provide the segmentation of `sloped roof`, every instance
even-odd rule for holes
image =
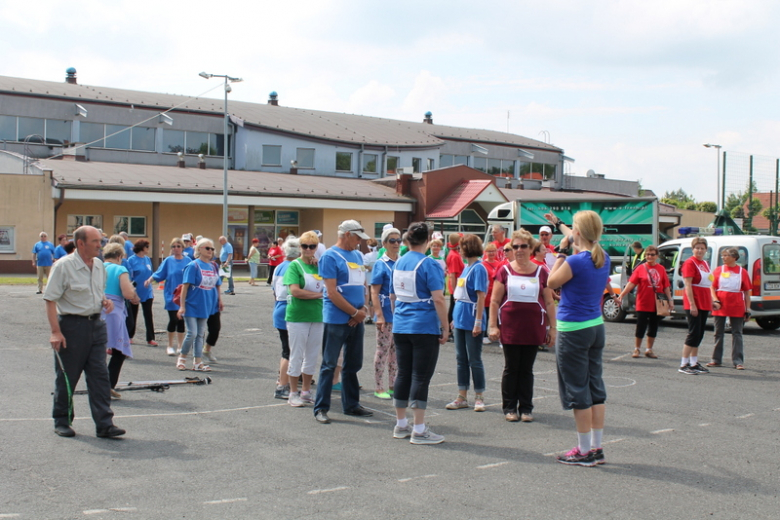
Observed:
[[[467,180],[462,182],[443,200],[430,212],[426,216],[427,219],[447,219],[456,217],[462,211],[478,198],[478,196],[493,183],[489,180]]]
[[[441,139],[453,139],[533,148],[561,152],[559,148],[540,141],[509,133],[404,121],[360,115],[311,110],[230,100],[228,107],[230,113],[240,118],[247,124],[288,133],[348,143],[380,146],[407,147],[437,147],[444,143]],[[187,96],[147,92],[131,90],[0,76],[0,93],[33,96],[63,98],[79,102],[92,102],[134,105],[140,108],[166,109],[177,106],[177,110],[217,114],[223,114],[223,101],[212,98],[197,98],[189,100]]]

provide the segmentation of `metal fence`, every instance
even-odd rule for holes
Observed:
[[[747,232],[765,231],[773,235],[777,235],[778,213],[780,206],[778,202],[778,190],[780,182],[780,159],[777,158],[730,151],[724,151],[722,169],[723,180],[722,185],[722,198],[725,209],[729,207],[729,202],[734,202],[736,198],[740,199],[742,211],[737,211],[731,216],[742,219],[742,229]]]

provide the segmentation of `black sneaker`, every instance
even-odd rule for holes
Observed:
[[[693,369],[689,364],[686,364],[686,365],[679,367],[678,372],[688,375],[696,375],[699,373]]]
[[[278,385],[275,390],[274,394],[274,398],[279,399],[287,400],[289,397],[290,389],[289,385],[284,386]]]
[[[697,364],[690,367],[690,368],[698,374],[710,373],[709,372],[709,370],[697,362]]]
[[[570,465],[577,465],[589,467],[594,467],[597,463],[594,456],[593,451],[589,451],[588,453],[584,454],[580,452],[578,447],[575,447],[565,455],[559,456],[555,459],[560,463]]]
[[[591,452],[597,465],[602,465],[606,463],[604,455],[603,450],[602,448],[598,448],[596,449],[592,449]]]

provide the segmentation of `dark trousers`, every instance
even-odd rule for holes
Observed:
[[[636,311],[637,323],[635,333],[635,337],[640,339],[644,338],[645,332],[647,332],[647,336],[653,338],[657,337],[658,324],[660,319],[656,312]]]
[[[153,317],[153,300],[152,298],[140,304],[143,310],[143,314],[146,331],[146,341],[149,342],[155,340]],[[128,329],[128,334],[131,340],[134,336],[136,328],[139,305],[137,304],[131,304],[130,307],[133,319],[132,329]]]
[[[111,356],[108,365],[108,370],[110,386],[112,389],[116,387],[123,364],[126,357],[121,351],[115,349],[111,349]]]
[[[176,310],[168,310],[169,321],[167,328],[167,332],[171,333],[175,332],[184,333],[185,331],[185,323],[183,319],[179,319],[177,315],[178,311]]]
[[[287,329],[277,329],[279,333],[282,346],[282,352],[281,357],[284,359],[289,360],[290,356],[289,335]]]
[[[110,384],[105,359],[106,352],[107,334],[105,322],[99,319],[93,320],[77,317],[63,316],[59,318],[61,331],[66,340],[67,348],[61,349],[59,353],[72,390],[76,387],[82,373],[85,375],[92,418],[98,430],[106,429],[113,424],[113,413],[110,407]],[[56,425],[68,425],[68,391],[64,376],[55,357],[54,361],[56,374],[52,416]]]
[[[705,332],[706,322],[710,311],[705,311],[699,310],[697,316],[693,316],[690,311],[686,309],[685,312],[688,324],[688,333],[685,340],[685,345],[691,347],[698,348],[704,336]]]
[[[732,345],[731,356],[732,362],[735,366],[744,364],[743,329],[745,320],[744,317],[731,317],[730,319],[732,330]],[[711,358],[713,362],[722,363],[724,350],[724,337],[726,317],[720,316],[714,316],[715,340],[715,347]]]
[[[221,320],[220,313],[218,312],[209,317],[207,321],[207,328],[208,332],[206,337],[205,344],[212,347],[215,346],[218,339],[221,328]]]
[[[399,408],[410,408],[427,409],[429,385],[437,364],[440,346],[438,335],[428,334],[393,334],[396,351],[398,370],[394,386],[394,407]]]
[[[359,384],[357,374],[362,367],[363,361],[363,351],[364,323],[352,327],[347,324],[333,324],[325,323],[323,330],[323,358],[320,371],[314,408],[315,415],[318,411],[329,411],[331,406],[331,397],[333,381],[333,376],[342,348],[344,348],[343,364],[341,375],[342,390],[341,394],[343,411],[347,412],[355,409],[360,405]]]
[[[269,265],[268,268],[268,272],[269,272],[267,280],[267,284],[269,285],[272,283],[273,275],[277,266],[273,266]]]
[[[503,351],[505,362],[501,385],[502,399],[502,407],[504,414],[515,413],[531,413],[533,409],[533,391],[534,379],[533,368],[539,347],[535,345],[511,345],[503,344]]]
[[[450,300],[448,312],[448,323],[452,323],[453,321],[453,315],[455,303],[454,295],[450,294]]]

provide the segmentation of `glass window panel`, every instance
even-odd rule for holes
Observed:
[[[153,151],[155,150],[155,129],[153,128],[134,127],[132,130],[132,149],[136,150]]]
[[[298,168],[314,168],[314,164],[315,150],[310,148],[298,148],[296,154],[296,160],[298,164]]]
[[[36,135],[44,136],[44,119],[20,117],[18,119],[18,141],[24,141],[27,136]],[[40,139],[30,139],[30,142],[40,142]]]
[[[474,168],[481,171],[486,172],[487,172],[487,159],[484,157],[474,157]]]
[[[92,147],[100,148],[104,147],[104,124],[86,123],[82,122],[80,125],[80,141]]]
[[[291,226],[297,226],[299,223],[299,211],[276,211],[276,222],[278,225]]]
[[[493,159],[488,159],[488,169],[487,173],[494,175],[499,175],[501,172],[501,160]]]
[[[422,166],[422,162],[421,158],[413,158],[412,160],[413,172],[415,173],[419,173],[423,170],[421,170]]]
[[[220,156],[224,156],[224,134],[209,134],[209,155]]]
[[[387,172],[388,174],[392,174],[396,173],[397,167],[398,167],[399,157],[389,156],[387,158]]]
[[[296,226],[287,226],[283,227],[276,227],[277,231],[276,236],[281,238],[284,240],[290,235],[299,236],[299,228]]]
[[[114,229],[113,234],[118,234],[122,232],[128,232],[129,225],[129,221],[130,217],[122,216],[114,216]]]
[[[132,236],[146,236],[146,217],[131,217],[130,222],[128,234]]]
[[[346,152],[336,152],[336,171],[341,171],[348,172],[352,170],[352,153]]]
[[[377,240],[381,240],[381,238],[383,231],[384,226],[388,224],[388,222],[376,222],[374,228],[374,236]]]
[[[46,120],[46,142],[52,144],[69,144],[71,140],[72,121],[52,120]]]
[[[776,244],[767,244],[763,246],[763,270],[764,274],[775,274],[780,273],[780,245]]]
[[[16,141],[16,117],[12,116],[6,116],[0,115],[0,140]]]
[[[461,212],[460,217],[461,222],[466,223],[476,223],[481,224],[484,222],[475,211],[470,209],[466,209]]]
[[[106,148],[123,149],[130,149],[130,144],[131,132],[129,131],[129,127],[120,125],[106,125],[106,135],[116,134],[105,138]]]
[[[468,156],[464,156],[460,155],[461,156],[454,156],[454,164],[459,165],[467,165],[468,163]]]
[[[503,161],[502,162],[502,173],[505,174],[514,175],[514,166],[515,162],[513,161],[509,161],[505,160]]]
[[[738,251],[739,255],[739,259],[735,262],[746,270],[748,268],[747,264],[748,260],[748,252],[745,247],[737,246],[730,246],[726,245],[721,247],[718,256],[718,261],[717,265],[721,267],[724,263],[723,259],[721,255],[730,247],[735,247]]]
[[[184,152],[184,142],[185,132],[174,130],[163,129],[163,152],[173,153]]]
[[[262,152],[262,164],[269,166],[281,166],[281,146],[275,145],[263,145]]]
[[[440,156],[440,167],[448,167],[453,165],[454,163],[454,156],[452,155],[447,154],[443,154],[441,155]]]
[[[363,171],[370,173],[377,173],[377,154],[363,154]]]
[[[434,169],[434,164],[435,166],[434,159],[430,158],[428,158],[426,162],[426,171],[429,171]]]
[[[186,142],[185,149],[185,153],[190,154],[201,154],[208,155],[208,134],[200,132],[191,132],[187,131],[185,136]]]
[[[530,173],[531,171],[531,163],[521,162],[519,172],[521,177],[526,175]]]
[[[546,164],[544,166],[544,178],[546,179],[550,179],[555,177],[556,167],[556,165]]]

